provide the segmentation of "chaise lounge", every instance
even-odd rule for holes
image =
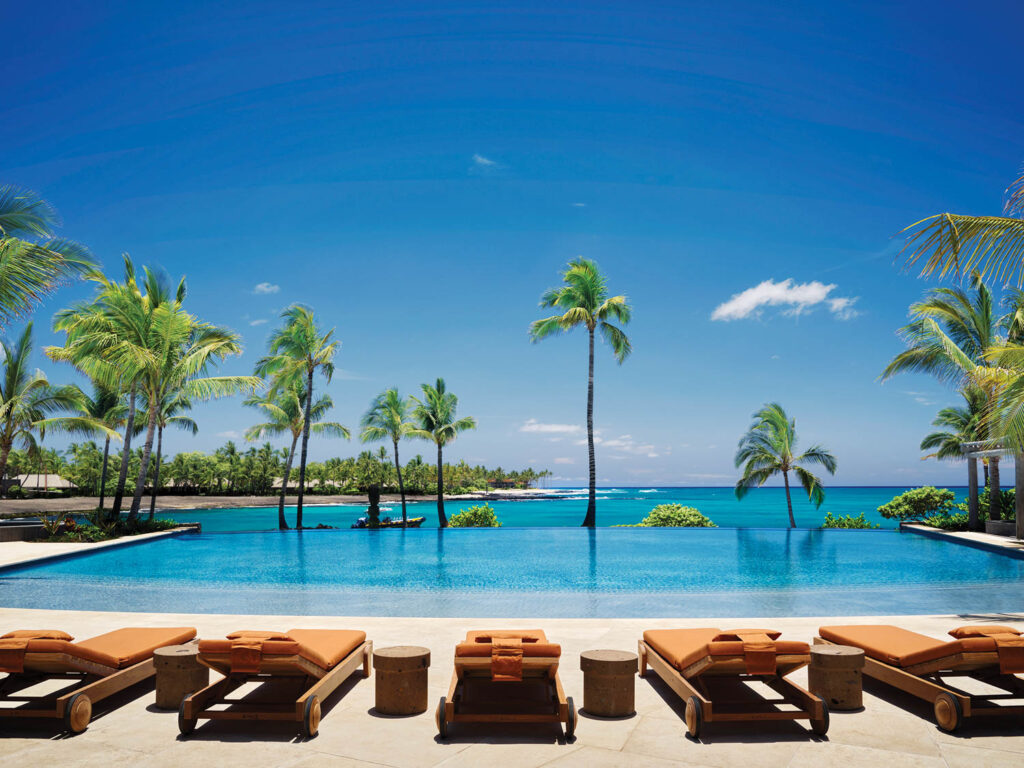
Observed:
[[[577,717],[572,698],[565,695],[558,673],[561,649],[558,644],[549,643],[543,630],[467,631],[466,640],[456,645],[453,674],[447,697],[441,697],[436,713],[436,721],[440,737],[447,738],[451,723],[563,723],[566,738],[573,738]]]
[[[198,661],[223,675],[222,679],[183,699],[179,712],[178,723],[181,734],[188,735],[194,730],[199,719],[278,721],[299,722],[301,733],[307,737],[316,736],[321,716],[321,703],[358,669],[362,669],[363,677],[369,677],[373,643],[366,640],[366,632],[350,630],[293,629],[285,633],[242,631],[235,632],[222,639],[200,640]],[[244,684],[251,682],[263,683],[278,681],[282,678],[296,678],[311,683],[296,699],[250,702],[243,699],[227,699],[228,695]]]
[[[640,676],[645,676],[648,665],[685,701],[685,720],[690,736],[698,739],[704,722],[729,721],[764,721],[808,719],[814,734],[823,735],[828,731],[829,713],[824,700],[788,680],[786,676],[810,663],[810,649],[807,643],[778,640],[780,633],[772,630],[754,629],[720,630],[716,628],[648,630],[639,642]],[[764,698],[742,683],[759,680],[783,698],[779,699]]]
[[[161,647],[181,644],[192,640],[196,634],[195,628],[123,628],[76,643],[71,635],[58,630],[23,630],[10,632],[0,637],[0,671],[7,675],[0,683],[0,701],[16,705],[0,707],[0,718],[51,718],[62,720],[66,732],[79,733],[85,730],[92,716],[93,705],[154,675],[153,651]],[[18,695],[34,686],[49,680],[72,680],[73,686],[66,686],[55,693],[39,696]]]
[[[1000,705],[1001,700],[1024,699],[1024,680],[1016,676],[1024,671],[1024,638],[1018,630],[1004,626],[968,626],[950,630],[953,641],[944,641],[891,625],[820,626],[818,642],[846,645],[861,648],[865,653],[865,674],[932,704],[937,725],[945,731],[955,731],[965,718],[992,715],[1009,715],[1024,716],[1024,705]],[[972,694],[947,682],[950,677],[970,678],[1002,691],[989,695]]]

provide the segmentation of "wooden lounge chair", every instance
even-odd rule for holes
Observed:
[[[543,630],[485,630],[468,632],[465,641],[456,645],[453,674],[447,697],[441,697],[436,713],[436,722],[441,738],[447,738],[450,723],[563,723],[566,738],[574,736],[577,718],[572,698],[565,696],[558,673],[561,646],[548,642]]]
[[[16,704],[0,708],[0,718],[51,718],[62,720],[65,729],[73,733],[83,732],[90,721],[94,704],[154,675],[153,653],[157,648],[189,642],[197,635],[195,628],[123,628],[76,643],[71,635],[57,630],[25,630],[10,632],[0,637],[0,671],[7,675],[0,683],[0,702]],[[73,680],[73,687],[66,686],[55,693],[41,696],[18,695],[45,680]]]
[[[818,642],[860,647],[865,653],[865,674],[933,704],[936,722],[942,730],[953,731],[960,726],[964,718],[991,715],[1013,715],[1024,718],[1024,705],[1000,705],[1003,700],[1024,699],[1024,681],[1016,675],[1024,672],[1024,638],[1018,630],[1003,626],[969,626],[951,630],[952,641],[944,641],[891,625],[820,626]],[[973,695],[951,684],[947,679],[953,677],[972,678],[1004,692],[990,695]]]
[[[179,712],[178,725],[183,736],[195,730],[198,719],[281,721],[299,721],[302,735],[309,737],[316,736],[321,716],[321,703],[358,669],[362,669],[363,677],[369,677],[372,654],[372,642],[366,640],[365,632],[350,630],[294,629],[284,633],[241,631],[232,633],[225,639],[200,640],[198,661],[223,675],[222,679],[183,699]],[[226,699],[231,692],[248,682],[264,683],[290,677],[304,680],[308,685],[298,698],[285,701],[248,702],[244,699]]]
[[[688,629],[648,630],[639,642],[640,676],[644,678],[648,664],[686,703],[684,717],[690,736],[698,739],[704,722],[729,721],[809,720],[813,732],[821,736],[828,731],[829,713],[824,700],[788,680],[786,676],[810,662],[810,649],[807,643],[778,640],[780,632],[760,629],[721,630],[714,628]],[[758,680],[780,695],[782,699],[765,699],[741,682]],[[729,684],[741,697],[727,698],[725,689]]]

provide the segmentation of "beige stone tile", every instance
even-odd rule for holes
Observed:
[[[935,726],[911,714],[900,712],[878,711],[874,709],[857,712],[839,712],[831,714],[828,738],[831,743],[892,750],[907,753],[935,757],[939,756],[939,749],[934,739]]]
[[[87,740],[83,734],[77,737],[51,740],[43,739],[29,743],[22,739],[12,740],[0,740],[0,755],[3,755],[5,765],[30,766],[61,765],[76,768],[108,768],[112,765],[136,765],[144,756],[137,752],[123,748],[115,748],[99,742]],[[7,751],[10,741],[16,741],[20,743],[17,749]]]
[[[946,768],[946,764],[941,757],[933,757],[879,749],[824,742],[802,744],[787,768]]]
[[[641,720],[640,714],[627,718],[620,718],[608,719],[589,717],[585,715],[579,715],[576,730],[577,740],[588,746],[617,751],[622,749],[630,736]]]
[[[948,768],[1019,768],[1024,762],[1024,757],[1019,753],[949,743],[941,745],[940,750]]]
[[[561,756],[579,750],[578,742],[571,744],[546,743],[542,744],[520,743],[509,742],[507,743],[485,743],[471,744],[458,753],[438,764],[438,768],[503,768],[512,764],[519,768],[538,768]]]
[[[626,754],[619,751],[586,746],[566,755],[544,764],[544,768],[622,768],[626,765],[630,768],[693,768],[691,764],[644,755],[634,754]]]

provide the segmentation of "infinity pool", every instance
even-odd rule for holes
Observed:
[[[1024,607],[1024,561],[912,534],[884,531],[752,529],[522,529],[468,530],[306,531],[187,535],[113,549],[51,563],[0,571],[0,605],[10,607],[177,612],[468,617],[732,617],[989,612],[1018,611]]]

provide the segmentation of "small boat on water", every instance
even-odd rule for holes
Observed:
[[[378,528],[402,528],[403,526],[401,518],[393,519],[389,517],[380,518]],[[425,520],[425,517],[416,517],[407,519],[406,527],[411,528],[419,528]],[[360,517],[357,521],[351,525],[351,528],[358,529],[369,528],[369,522],[367,517]]]

